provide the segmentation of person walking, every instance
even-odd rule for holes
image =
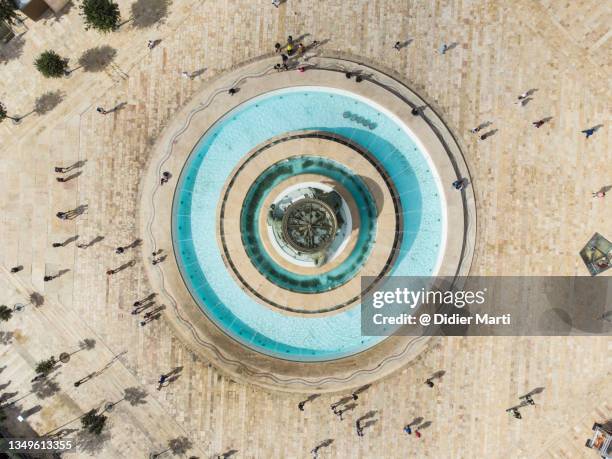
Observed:
[[[304,407],[305,403],[306,402],[302,401],[298,403],[298,408],[300,411],[304,411]]]
[[[602,190],[595,192],[592,193],[592,197],[595,198],[604,198],[606,196],[606,192]]]
[[[415,437],[417,438],[421,438],[421,434],[419,430],[418,429],[413,433],[415,433]]]
[[[402,50],[401,49],[401,44],[398,40],[394,45],[393,47],[398,51]]]
[[[65,220],[68,218],[68,213],[66,212],[57,212],[56,215],[56,217],[60,219]]]
[[[148,40],[147,45],[148,49],[151,50],[155,47],[156,43],[156,42],[152,40]]]
[[[60,167],[54,167],[54,171],[57,173],[64,173],[68,171],[68,168]]]
[[[159,378],[157,390],[160,391],[167,379],[167,375],[163,374],[159,376]]]
[[[459,191],[463,189],[465,187],[465,183],[464,179],[458,179],[452,183],[453,188],[454,188]],[[426,384],[430,385],[430,387],[433,387],[433,382],[430,380],[428,380],[427,379]]]
[[[281,0],[272,0],[272,5],[277,8],[280,6],[281,2]]]
[[[434,386],[434,384],[431,378],[428,378],[425,382],[425,384],[429,386],[431,388],[435,387]],[[457,190],[458,188],[455,187]],[[452,185],[454,186],[454,184]]]
[[[546,123],[546,120],[544,119],[543,119],[536,121],[532,122],[533,126],[536,126],[534,127],[539,128]]]
[[[585,134],[587,139],[595,133],[596,129],[594,128],[591,128],[587,129],[580,131]]]
[[[478,125],[480,126],[477,126],[471,129],[470,130],[471,133],[478,133],[482,128],[483,130],[483,125]]]
[[[44,282],[48,282],[52,280],[53,280],[53,276],[45,275],[43,279]]]
[[[440,54],[444,55],[446,53],[448,49],[448,45],[445,43],[443,43],[439,49]]]
[[[115,253],[118,254],[123,254],[125,252],[125,248],[120,246],[115,249]]]
[[[58,243],[56,242],[52,244],[52,247],[56,248],[64,246],[63,245],[63,243]]]
[[[97,112],[103,115],[105,115],[109,113],[109,112],[102,107],[98,106],[96,109]]]
[[[409,435],[413,434],[412,433],[412,429],[410,425],[406,425],[405,427],[404,425],[403,431]]]
[[[278,43],[275,43],[274,48],[275,46],[275,53],[280,53],[282,48],[280,43],[276,42]]]

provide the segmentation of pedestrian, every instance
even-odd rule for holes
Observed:
[[[347,79],[351,79],[353,75],[351,72],[345,72],[345,76]]]
[[[544,119],[540,119],[542,120],[535,121],[531,123],[537,128],[539,128],[546,123],[546,120]]]
[[[285,49],[286,49],[288,55],[290,56],[294,54],[295,50],[293,44],[288,44]]]
[[[298,72],[300,73],[304,73],[305,71],[305,67],[303,66],[299,66],[297,69]]]
[[[406,425],[403,430],[409,435],[413,434],[412,433],[412,430],[410,425]]]
[[[434,384],[431,378],[428,378],[425,382],[425,384],[429,386],[431,388],[435,387],[434,386]],[[456,189],[460,189],[458,188],[453,184],[453,187],[454,185]]]
[[[294,44],[293,43],[293,38],[290,34],[287,38],[287,43],[290,45]]]
[[[355,400],[359,399],[358,398],[358,397],[357,393],[353,393],[352,395],[352,399]]]
[[[121,247],[117,247],[115,251],[116,254],[123,254],[125,252],[125,248],[120,246]]]
[[[318,40],[314,40],[311,44],[312,47],[314,48],[318,46],[319,45],[319,41]]]
[[[58,243],[56,242],[52,244],[52,247],[56,248],[64,246],[63,245],[62,243]]]
[[[605,191],[601,190],[597,192],[593,192],[592,195],[593,198],[604,198],[606,195]]]
[[[298,403],[298,408],[300,411],[304,411],[304,407],[305,403],[306,402],[302,401]]]
[[[413,433],[415,433],[415,437],[417,438],[421,438],[421,434],[419,430],[418,429]]]
[[[596,129],[594,128],[590,128],[582,131],[581,132],[585,134],[587,139],[595,133]]]
[[[521,101],[529,97],[529,91],[527,91],[518,96],[518,100]]]
[[[485,133],[483,134],[479,137],[480,142],[481,141],[482,141],[486,140],[489,136],[489,134]]]
[[[272,0],[272,5],[277,8],[280,6],[281,2],[281,0]]]
[[[57,173],[65,173],[67,170],[67,168],[59,167],[55,167],[54,170]]]
[[[59,182],[64,183],[62,182],[67,182],[68,180],[67,178],[61,177],[56,177],[56,180]]]
[[[112,269],[110,269],[106,271],[106,274],[109,276],[113,276],[111,275],[115,274],[115,271]]]
[[[57,212],[56,215],[56,217],[63,220],[67,219],[68,215],[66,212]]]
[[[356,82],[359,83],[363,81],[363,77],[361,75],[357,75],[355,79]]]
[[[305,52],[305,48],[303,44],[301,43],[298,44],[297,52],[299,56],[302,56]]]
[[[108,113],[108,111],[103,108],[98,106],[96,109],[97,112],[103,115],[109,114]]]
[[[53,278],[52,276],[46,275],[45,275],[43,279],[44,282],[48,282],[52,280]]]
[[[448,49],[448,45],[445,43],[443,43],[440,48],[439,50],[442,55],[444,55]]]
[[[524,399],[527,403],[531,405],[535,405],[535,402],[531,396],[531,395],[528,394],[520,398],[520,399]]]
[[[483,125],[480,125],[476,127],[471,129],[470,130],[471,133],[478,133],[483,127]]]
[[[283,64],[286,64],[288,61],[288,56],[286,54],[282,53],[281,52],[281,57]]]
[[[311,450],[312,456],[313,454],[313,459],[317,459],[318,457],[318,452],[319,446],[317,446]]]
[[[237,91],[238,90],[232,87],[228,90],[228,94],[232,96],[235,94],[236,94]]]
[[[417,108],[416,106],[412,108],[411,113],[413,116],[417,116],[419,115],[419,111],[418,106]]]
[[[193,79],[192,74],[186,71],[182,71],[184,72],[181,72],[181,76],[185,78]]]
[[[452,183],[452,185],[455,189],[459,191],[463,189],[465,187],[465,183],[464,179],[458,179]],[[430,385],[430,387],[433,387],[433,382],[430,380],[428,380],[428,383],[426,380],[426,384]]]
[[[282,48],[280,43],[275,43],[275,51],[276,53],[280,53]]]
[[[510,411],[514,418],[518,419],[522,419],[522,416],[517,408],[514,408],[510,410]]]
[[[12,273],[16,273],[22,270],[24,268],[21,266],[15,266],[17,267],[12,267],[10,271]]]
[[[148,40],[147,45],[148,49],[151,50],[155,47],[156,44],[155,41],[151,40]]]
[[[398,40],[394,45],[394,49],[396,49],[398,51],[402,50],[401,49],[401,44]]]

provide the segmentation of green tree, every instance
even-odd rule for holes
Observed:
[[[98,414],[96,409],[92,409],[81,418],[82,427],[90,433],[97,435],[100,435],[106,423],[107,417],[101,414]]]
[[[40,54],[38,58],[35,61],[35,65],[42,75],[48,78],[57,78],[66,75],[67,67],[67,59],[63,58],[53,50],[47,50]]]
[[[12,309],[11,309],[5,305],[0,305],[0,321],[7,321],[11,318],[13,313]]]
[[[12,26],[16,21],[21,21],[17,13],[17,6],[14,0],[0,0],[0,21],[5,21]]]
[[[80,6],[81,12],[81,16],[84,18],[86,31],[93,28],[105,33],[114,31],[119,27],[120,15],[119,6],[111,0],[83,0]]]
[[[38,362],[35,369],[36,373],[37,373],[44,376],[48,375],[53,369],[57,363],[57,362],[54,356],[53,356],[49,358],[49,359]]]

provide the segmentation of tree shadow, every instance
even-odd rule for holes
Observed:
[[[98,72],[104,70],[114,59],[117,53],[117,50],[107,45],[87,49],[81,56],[78,61],[79,65],[87,72]]]
[[[55,381],[56,375],[50,377],[48,376],[44,378],[36,380],[32,384],[32,393],[36,395],[38,398],[43,399],[51,397],[60,391],[60,385]]]
[[[14,332],[8,332],[0,331],[0,344],[7,345],[11,344],[14,336]]]
[[[34,112],[38,115],[43,115],[51,111],[61,103],[64,98],[65,94],[60,90],[46,92],[37,98],[35,102]]]
[[[98,435],[82,430],[76,434],[75,439],[77,449],[92,455],[98,455],[104,447],[106,442],[110,440],[111,436],[108,430],[104,430]]]
[[[148,403],[145,399],[149,394],[143,389],[139,387],[129,387],[124,390],[124,395],[123,399],[128,402],[132,406],[136,406]]]
[[[37,292],[32,292],[29,297],[30,303],[37,307],[39,307],[43,305],[45,301],[45,299],[43,295]]]
[[[192,448],[192,442],[187,437],[184,436],[172,439],[168,442],[168,446],[173,455],[184,455],[188,450]]]
[[[0,64],[7,64],[9,61],[17,59],[23,54],[23,49],[25,44],[25,40],[23,38],[23,34],[14,37],[10,42],[3,45],[0,54]]]
[[[157,23],[162,24],[164,23],[169,11],[169,7],[172,3],[171,0],[138,0],[131,5],[131,13],[134,27],[139,28],[149,28]]]

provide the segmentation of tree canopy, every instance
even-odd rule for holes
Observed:
[[[14,0],[0,0],[0,21],[3,20],[12,25],[19,19],[17,12],[18,8]]]
[[[80,6],[81,12],[81,16],[84,18],[86,31],[93,28],[105,33],[113,31],[119,27],[120,15],[119,6],[111,0],[83,0]]]
[[[56,78],[65,76],[67,68],[67,60],[63,58],[53,50],[47,50],[40,54],[38,58],[35,61],[35,66],[43,76],[49,78]]]
[[[7,321],[11,318],[13,313],[12,309],[11,309],[5,305],[0,305],[0,321]],[[1,119],[1,114],[0,117]]]
[[[90,433],[97,435],[100,435],[105,425],[107,417],[103,415],[97,413],[96,409],[92,409],[81,418],[81,422],[84,429],[85,429]]]

